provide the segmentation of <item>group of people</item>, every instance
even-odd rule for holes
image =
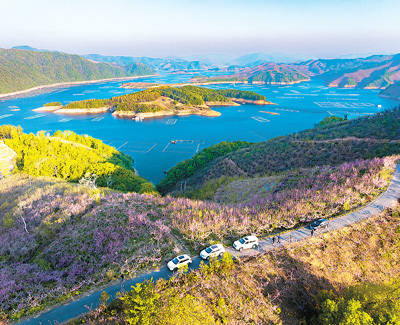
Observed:
[[[272,239],[272,243],[274,246],[276,241],[278,245],[279,244],[280,244],[282,239],[283,238],[279,235],[275,236],[273,236]],[[292,235],[290,235],[289,238],[289,242],[292,242]]]
[[[274,246],[276,241],[278,245],[279,243],[280,245],[282,238],[279,234],[278,234],[277,236],[273,236],[272,239],[272,243]],[[309,235],[314,236],[315,232],[314,228],[311,229],[311,234]],[[291,243],[293,239],[292,235],[290,235],[289,238],[289,243]]]

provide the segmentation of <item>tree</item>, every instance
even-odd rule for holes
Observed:
[[[184,325],[213,325],[217,324],[214,318],[208,310],[206,305],[197,298],[188,294],[182,296],[173,289],[167,292],[168,298],[168,302],[160,312],[159,324],[168,325],[173,325],[177,324]]]
[[[395,325],[400,324],[400,281],[395,281],[390,283],[378,284],[368,283],[361,285],[347,288],[342,297],[337,297],[331,292],[323,291],[317,295],[317,311],[319,312],[316,323],[323,325],[348,325],[380,324]]]
[[[158,291],[154,282],[152,280],[137,284],[134,288],[132,285],[132,291],[127,292],[127,294],[120,299],[123,301],[126,319],[129,324],[151,325],[155,324],[166,325],[173,325],[177,324],[184,325],[213,325],[218,324],[204,303],[194,296],[187,294],[182,295],[174,289],[164,289],[160,287],[162,291],[162,297]]]
[[[121,299],[124,303],[124,311],[126,315],[126,319],[129,324],[151,325],[155,324],[155,323],[160,306],[160,295],[155,292],[155,287],[154,282],[152,280],[136,284],[136,286],[132,286],[132,290],[130,291],[123,297]]]

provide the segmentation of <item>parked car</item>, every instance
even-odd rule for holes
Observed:
[[[223,256],[224,252],[225,254],[225,249],[222,244],[215,244],[217,245],[213,245],[201,251],[200,256],[203,259],[209,259],[210,257]]]
[[[252,248],[255,249],[259,246],[259,242],[257,237],[255,236],[246,236],[234,242],[233,246],[236,250],[241,251],[244,249],[248,249]]]
[[[329,224],[327,220],[325,219],[319,219],[315,221],[308,227],[312,230],[316,231],[321,229],[325,229],[327,228]]]
[[[175,271],[184,266],[185,265],[192,264],[192,259],[186,254],[179,256],[168,262],[167,266],[170,271]]]

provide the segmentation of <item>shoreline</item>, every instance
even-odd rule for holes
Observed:
[[[135,119],[133,118],[145,119],[161,117],[168,116],[178,116],[197,115],[201,116],[214,117],[221,116],[221,113],[213,110],[184,110],[180,111],[174,110],[167,110],[169,111],[164,111],[148,113],[138,113],[131,111],[116,111],[112,113],[112,116],[119,118],[126,118]]]
[[[103,79],[92,80],[69,82],[57,83],[46,85],[41,85],[30,88],[23,90],[10,93],[0,94],[0,100],[5,99],[10,99],[24,97],[24,95],[40,94],[43,93],[48,92],[54,89],[72,87],[87,84],[92,84],[105,82],[110,81],[120,81],[131,80],[156,76],[159,74],[152,74],[154,75],[149,75],[126,77],[109,78]]]
[[[388,95],[382,94],[378,94],[379,97],[387,99],[400,101],[400,95],[399,97],[395,97]]]
[[[64,108],[58,109],[53,111],[53,113],[58,114],[75,115],[88,114],[99,114],[108,112],[112,110],[112,108],[106,107],[102,107],[98,108],[86,108],[66,109],[62,109]]]

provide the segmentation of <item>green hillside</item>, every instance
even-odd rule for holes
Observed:
[[[400,107],[373,115],[351,120],[345,120],[334,123],[323,124],[298,133],[277,137],[265,142],[255,143],[233,151],[214,155],[212,161],[208,160],[207,163],[198,164],[199,158],[203,155],[201,152],[190,159],[178,164],[169,171],[167,175],[157,186],[158,190],[163,194],[176,191],[179,187],[179,181],[187,180],[187,192],[179,194],[197,199],[199,190],[209,187],[211,193],[207,195],[209,199],[223,182],[230,181],[232,177],[239,177],[246,178],[275,175],[288,170],[324,165],[334,166],[347,161],[354,161],[358,159],[370,159],[400,153]],[[215,145],[204,150],[213,151]],[[191,166],[190,170],[186,166]]]
[[[153,185],[143,178],[135,175],[133,167],[133,159],[129,156],[119,152],[114,148],[104,144],[100,140],[87,136],[78,135],[70,131],[57,131],[51,136],[47,136],[43,133],[33,134],[24,134],[20,128],[5,125],[0,127],[0,139],[4,138],[4,143],[17,153],[15,170],[34,176],[51,176],[71,181],[76,182],[86,175],[96,174],[96,185],[106,187],[122,191],[151,192],[155,191]]]
[[[111,78],[136,76],[154,74],[153,70],[141,63],[135,63],[126,67],[119,66],[105,63],[94,63],[77,55],[72,55],[56,52],[42,52],[13,49],[0,49],[0,93],[5,93],[18,91],[41,85],[48,85],[54,83],[84,81]]]

